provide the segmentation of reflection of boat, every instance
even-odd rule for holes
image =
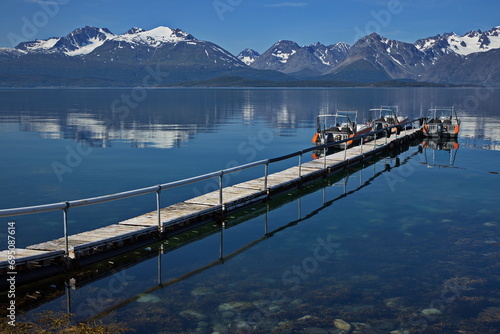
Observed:
[[[424,136],[429,137],[455,137],[458,135],[460,127],[460,121],[453,107],[434,107],[429,110],[429,116],[424,120],[423,131]]]
[[[317,116],[317,130],[315,135],[313,136],[312,141],[315,145],[320,145],[348,139],[358,135],[362,135],[371,131],[371,127],[369,125],[356,123],[357,111],[339,111],[335,114],[325,114]],[[348,146],[357,145],[360,141],[359,139],[355,141],[353,140],[347,141],[347,145]],[[346,146],[343,142],[336,145],[332,145],[333,148],[343,148]]]
[[[373,131],[381,130],[388,127],[404,123],[409,120],[407,116],[400,115],[398,106],[382,106],[379,108],[373,108],[369,110],[369,122],[371,126]],[[396,132],[397,133],[404,129],[402,125],[402,127],[398,127],[392,128],[392,133]],[[384,132],[382,132],[377,135],[380,137],[384,135]],[[407,127],[408,125],[404,126]]]
[[[459,148],[459,143],[457,142],[457,138],[447,138],[447,139],[432,137],[434,138],[427,138],[421,143],[425,151],[424,155],[426,164],[430,167],[448,167],[453,166],[455,161],[457,152]],[[432,150],[432,155],[431,159],[427,159],[427,149]]]

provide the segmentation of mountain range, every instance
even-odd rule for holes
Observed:
[[[107,29],[87,26],[75,30],[66,36],[19,43],[15,48],[0,48],[0,86],[152,86],[177,85],[185,82],[208,80],[224,77],[280,82],[284,85],[293,82],[337,82],[370,83],[383,81],[424,82],[458,85],[483,85],[500,86],[500,26],[487,31],[472,31],[462,36],[450,33],[421,39],[412,44],[385,38],[375,33],[361,38],[352,46],[342,42],[327,46],[318,42],[307,46],[300,46],[293,41],[283,40],[277,42],[262,54],[248,48],[236,56],[212,42],[200,40],[181,30],[161,26],[147,31],[140,28],[133,28],[121,35],[116,35]]]

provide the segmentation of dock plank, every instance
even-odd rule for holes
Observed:
[[[13,254],[9,254],[9,250],[0,251],[0,269],[8,265],[9,256],[14,256],[16,264],[18,265],[24,262],[35,261],[42,261],[50,259],[55,259],[64,256],[64,251],[45,251],[35,250],[16,248]]]
[[[189,203],[182,202],[160,209],[160,220],[163,226],[168,226],[179,222],[188,220],[197,217],[197,216],[208,215],[216,211],[220,211],[221,207],[220,205],[213,205]],[[157,210],[146,214],[123,221],[118,223],[121,225],[144,226],[158,226],[158,221]]]
[[[249,188],[244,188],[231,186],[223,189],[223,194],[222,196],[224,204],[226,208],[233,207],[237,206],[239,203],[243,202],[259,197],[263,197],[267,194],[265,192]],[[210,193],[185,201],[185,203],[195,204],[210,205],[214,206],[220,204],[219,191],[215,191]]]
[[[73,257],[78,257],[78,253],[94,248],[107,246],[114,243],[124,241],[131,238],[136,238],[140,236],[154,232],[158,229],[154,227],[132,226],[115,224],[109,226],[73,235],[68,236],[68,249]],[[65,251],[65,238],[60,238],[55,240],[50,241],[34,245],[29,246],[26,248],[32,250],[53,251]]]

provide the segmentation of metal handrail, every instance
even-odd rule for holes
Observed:
[[[266,159],[219,171],[201,175],[194,177],[149,187],[122,192],[114,194],[107,195],[83,199],[34,206],[6,209],[0,210],[0,217],[4,217],[18,215],[39,213],[43,212],[67,209],[71,208],[96,204],[147,194],[157,192],[163,190],[185,185],[209,179],[223,175],[232,173],[253,167],[266,164],[269,161]]]

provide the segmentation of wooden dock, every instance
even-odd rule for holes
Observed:
[[[108,226],[90,231],[68,236],[68,256],[65,255],[66,239],[62,238],[29,246],[24,249],[15,249],[15,270],[9,266],[9,254],[12,259],[12,250],[0,251],[0,275],[7,275],[11,272],[26,273],[26,281],[39,278],[53,272],[55,268],[60,271],[66,270],[103,259],[103,257],[114,255],[118,252],[122,252],[185,230],[204,222],[222,217],[226,213],[266,200],[276,194],[295,188],[322,177],[345,170],[346,168],[382,154],[389,149],[408,144],[408,142],[419,138],[421,134],[420,129],[409,129],[399,136],[394,135],[389,138],[382,138],[357,146],[268,175],[267,178],[262,177],[223,188],[221,201],[221,194],[218,190],[161,209],[159,213],[155,211]],[[43,268],[52,268],[47,271]]]

